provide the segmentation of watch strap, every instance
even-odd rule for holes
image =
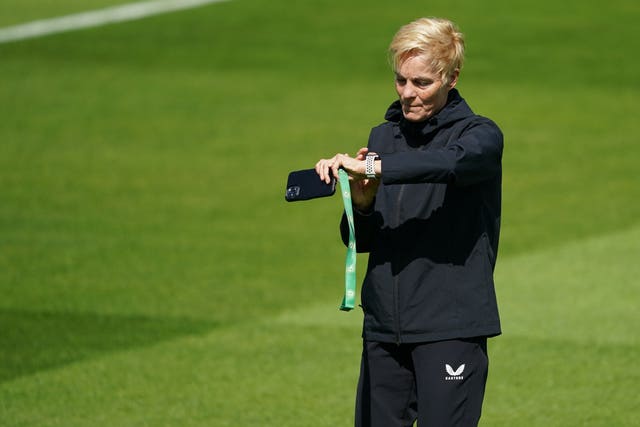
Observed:
[[[379,155],[378,157],[377,154],[373,153],[368,153],[365,158],[365,176],[370,179],[374,179],[376,178],[375,169],[375,161],[379,159]]]

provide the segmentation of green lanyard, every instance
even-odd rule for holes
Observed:
[[[349,311],[353,309],[355,305],[356,289],[356,247],[355,230],[353,213],[350,188],[348,175],[345,170],[339,168],[339,182],[346,216],[348,221],[349,229],[349,240],[346,257],[345,266],[345,293],[340,308],[343,311]]]

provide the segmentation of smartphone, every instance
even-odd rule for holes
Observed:
[[[330,196],[335,193],[336,181],[333,175],[329,184],[322,180],[314,169],[305,169],[291,172],[288,177],[285,195],[285,199],[289,202],[307,200],[317,198]]]

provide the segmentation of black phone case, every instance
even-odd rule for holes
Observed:
[[[288,177],[285,198],[288,202],[308,200],[316,198],[331,196],[335,193],[336,180],[333,176],[329,185],[320,178],[315,169],[305,169],[291,172]]]

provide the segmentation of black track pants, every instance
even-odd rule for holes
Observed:
[[[480,418],[488,370],[486,338],[476,338],[426,343],[397,345],[392,343],[364,342],[356,405],[355,427],[411,427],[417,418],[419,427],[447,427],[451,426],[472,427],[477,425]]]

